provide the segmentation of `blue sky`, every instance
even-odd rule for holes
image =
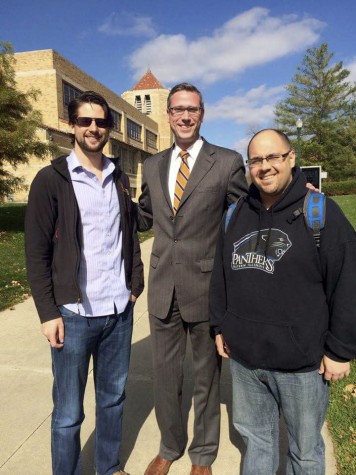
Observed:
[[[182,0],[178,1],[156,0],[63,0],[59,2],[48,0],[0,0],[0,40],[10,41],[17,52],[45,49],[54,49],[107,87],[119,94],[131,88],[149,67],[166,88],[182,81],[192,82],[202,91],[206,106],[206,115],[201,133],[208,141],[244,152],[250,132],[273,124],[273,112],[276,102],[285,96],[284,87],[291,80],[307,49],[327,41],[336,61],[342,61],[351,71],[351,79],[356,81],[356,0],[265,0],[257,1],[243,0]]]

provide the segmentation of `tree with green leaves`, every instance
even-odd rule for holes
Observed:
[[[35,90],[31,90],[25,93],[18,90],[16,86],[14,64],[15,60],[13,46],[8,42],[0,42],[0,199],[9,194],[13,193],[17,190],[24,187],[23,179],[16,176],[5,165],[7,164],[16,169],[17,165],[27,163],[31,157],[44,158],[57,151],[57,146],[51,143],[47,144],[41,141],[38,137],[36,133],[39,128],[43,127],[41,114],[33,108],[33,103],[38,96],[39,92]]]
[[[301,148],[301,165],[321,165],[323,170],[327,171],[330,179],[337,180],[352,178],[356,178],[356,84],[346,81],[351,72],[344,68],[342,62],[330,64],[334,54],[329,52],[328,45],[324,43],[315,48],[308,49],[290,84],[286,85],[288,96],[277,104],[275,111],[275,120],[277,125],[291,137],[296,136],[296,119],[301,118],[303,122]],[[293,143],[296,147],[296,139]]]

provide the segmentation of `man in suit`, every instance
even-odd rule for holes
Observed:
[[[217,355],[209,328],[208,303],[208,292],[219,225],[223,214],[228,205],[247,192],[247,188],[242,157],[237,152],[209,144],[199,134],[204,115],[203,97],[196,87],[186,82],[172,87],[167,102],[167,116],[176,141],[172,147],[146,160],[143,167],[142,195],[139,200],[139,230],[146,230],[153,226],[155,236],[150,264],[148,295],[148,303],[153,355],[155,410],[161,434],[160,452],[147,467],[145,475],[167,475],[172,462],[183,455],[187,442],[187,431],[182,414],[183,361],[185,356],[187,337],[189,333],[192,347],[194,380],[194,434],[189,450],[192,466],[191,475],[207,475],[212,473],[211,466],[216,457],[219,443],[220,413],[219,389],[220,359]]]

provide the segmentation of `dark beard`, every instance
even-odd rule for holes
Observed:
[[[104,147],[108,141],[108,137],[106,137],[106,139],[100,142],[94,147],[87,146],[86,142],[85,141],[85,136],[82,141],[78,141],[78,140],[75,136],[75,141],[80,148],[84,151],[87,152],[96,153],[102,151]]]

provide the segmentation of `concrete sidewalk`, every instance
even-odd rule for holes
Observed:
[[[1,344],[0,349],[0,379],[1,383],[0,400],[0,473],[10,475],[51,475],[50,444],[50,423],[52,407],[51,393],[52,379],[49,347],[45,339],[40,333],[38,316],[31,298],[23,303],[16,306],[14,311],[8,310],[0,313]],[[156,423],[153,406],[151,357],[146,292],[143,293],[135,307],[135,316],[130,373],[127,388],[121,460],[127,471],[132,475],[142,475],[149,461],[157,454],[159,445],[159,433]],[[241,459],[242,441],[231,425],[231,402],[230,379],[228,365],[224,362],[221,383],[221,405],[222,419],[220,449],[217,459],[213,466],[214,475],[238,475]],[[85,408],[86,418],[82,427],[83,475],[94,475],[93,465],[94,415],[95,409],[92,372],[90,373],[85,400]],[[192,431],[193,411],[191,407],[192,379],[188,355],[186,367],[185,390],[185,398],[184,403],[188,419],[189,435]],[[327,457],[327,466],[326,475],[337,475],[331,440],[324,426]],[[173,464],[169,475],[190,475],[190,458],[186,455]],[[142,255],[145,266],[146,283],[152,239],[142,244]],[[282,465],[285,459],[286,441],[285,431],[282,427],[281,454]],[[280,470],[279,475],[285,472]]]

